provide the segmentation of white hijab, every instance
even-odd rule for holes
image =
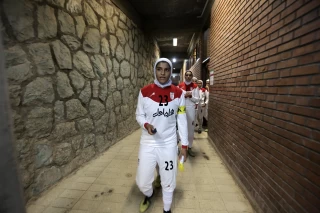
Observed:
[[[190,81],[185,81],[187,80],[184,81],[186,85],[190,85],[193,81],[192,80]],[[192,76],[193,74],[191,70],[187,70],[186,73],[189,72],[191,72]]]
[[[172,73],[172,64],[170,60],[166,58],[159,58],[156,62],[154,66],[154,76],[155,78],[154,83],[158,86],[162,88],[170,86],[172,83],[171,79]],[[161,62],[167,62],[169,64],[170,68],[170,75],[169,79],[165,84],[161,84],[157,79],[156,74],[156,67],[158,63],[160,63]]]

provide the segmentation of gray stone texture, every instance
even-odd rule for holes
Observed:
[[[22,42],[35,37],[35,32],[33,26],[35,19],[34,21],[33,16],[34,6],[30,3],[32,2],[25,1],[21,2],[18,9],[16,3],[17,2],[10,0],[3,0],[3,10],[12,28],[13,32],[13,33],[18,40]]]
[[[85,30],[86,25],[83,17],[81,16],[77,16],[75,17],[76,25],[76,29],[78,38],[81,39]]]
[[[98,20],[96,15],[93,10],[89,4],[85,2],[84,5],[84,15],[89,26],[98,27]]]
[[[113,21],[111,19],[107,19],[107,25],[109,32],[114,34],[115,32],[115,27]]]
[[[60,28],[60,29],[63,34],[71,34],[75,35],[75,24],[73,18],[67,13],[61,10],[59,10],[58,13],[58,21]]]
[[[47,77],[42,78],[38,77],[33,81],[29,83],[26,87],[26,90],[24,94],[23,104],[27,104],[31,103],[35,101],[39,101],[45,103],[52,103],[54,99],[54,92],[52,84],[52,80],[49,78],[45,78]]]
[[[19,84],[29,79],[33,76],[31,69],[31,64],[29,60],[28,61],[26,52],[19,46],[17,45],[10,48],[5,51],[6,68],[7,76],[11,83]]]
[[[116,32],[116,35],[120,43],[120,44],[125,45],[126,43],[125,34],[124,36],[123,30],[122,30],[118,28]]]
[[[71,144],[67,143],[62,143],[57,145],[56,146],[54,152],[54,160],[55,164],[60,165],[60,166],[65,164],[69,162],[70,162],[73,157],[72,152],[72,148]]]
[[[123,47],[120,45],[118,45],[116,49],[116,57],[120,63],[125,57],[125,55]]]
[[[50,47],[48,43],[35,43],[28,46],[29,52],[31,55],[37,69],[37,73],[40,75],[53,74],[55,71],[55,67],[53,62],[52,57],[50,50]]]
[[[61,41],[57,40],[53,42],[52,41],[51,45],[57,62],[60,69],[72,69],[72,64],[71,55],[69,50]]]
[[[130,65],[127,61],[123,61],[120,66],[120,73],[123,78],[130,77]]]
[[[69,73],[69,78],[70,76],[72,86],[76,89],[77,92],[81,91],[81,88],[82,90],[85,84],[85,80],[84,78],[78,71],[74,70]]]
[[[87,32],[84,37],[83,48],[86,52],[91,53],[99,53],[100,51],[100,33],[98,29],[93,28],[89,28]]]
[[[112,56],[114,56],[116,52],[117,40],[117,38],[115,36],[111,35],[110,36],[110,41],[109,39],[111,51]]]
[[[51,137],[54,141],[60,143],[69,138],[76,135],[77,133],[76,129],[75,128],[75,122],[63,122],[65,123],[60,123],[56,125],[52,132]]]
[[[93,78],[95,77],[92,66],[90,62],[89,58],[84,52],[80,51],[79,51],[74,55],[73,60],[73,64],[78,71],[83,75],[88,78]]]
[[[14,130],[20,172],[26,200],[39,194],[113,144],[130,132],[138,128],[134,117],[139,89],[153,80],[152,65],[159,55],[158,50],[148,38],[144,36],[141,30],[108,0],[25,0],[19,7],[9,0],[3,0],[1,13],[0,28],[4,35],[6,71],[8,78],[8,86]]]
[[[105,36],[107,33],[107,27],[106,22],[102,19],[100,19],[100,32],[101,36]]]
[[[67,0],[66,9],[71,13],[75,15],[77,14],[81,14],[83,10],[82,11],[82,6],[81,4],[82,0]]]
[[[100,81],[98,80],[93,80],[92,83],[92,97],[94,98],[98,98],[99,94],[99,87]]]
[[[55,122],[59,122],[64,120],[64,112],[65,114],[64,106],[64,102],[62,101],[56,101],[54,106],[54,110]]]
[[[104,17],[105,13],[103,9],[102,5],[99,4],[99,2],[98,4],[96,0],[87,0],[90,5],[93,9],[100,17]]]
[[[89,133],[93,131],[94,129],[94,125],[92,119],[88,118],[84,118],[86,119],[79,120],[77,123],[77,130],[78,128],[79,132],[84,133]]]
[[[51,132],[53,124],[53,111],[51,108],[37,107],[35,108],[34,108],[28,113],[26,123],[26,130],[28,134],[28,136],[33,137],[41,138],[49,135]]]
[[[63,9],[65,2],[65,0],[47,0],[47,2],[56,6],[62,7]]]
[[[38,28],[38,36],[40,39],[49,38],[53,38],[57,36],[57,21],[54,13],[54,9],[52,7],[45,5],[43,6],[39,6],[37,10]]]
[[[99,99],[104,102],[106,100],[108,93],[108,86],[107,79],[105,78],[103,78],[100,83],[100,86]]]
[[[101,41],[101,49],[102,53],[106,56],[109,56],[110,54],[109,42],[108,41],[106,38],[102,38]]]
[[[81,47],[81,43],[78,39],[73,36],[67,35],[63,35],[61,38],[61,39],[72,51],[76,51],[77,50]]]
[[[74,93],[69,80],[68,75],[62,72],[58,72],[57,75],[57,90],[60,97],[61,98],[66,98],[71,97]]]
[[[70,120],[85,116],[87,114],[87,110],[82,106],[80,101],[77,99],[73,99],[66,102],[66,111],[67,119],[71,119]]]
[[[87,81],[85,85],[85,87],[82,91],[79,96],[79,98],[83,104],[84,103],[86,105],[88,105],[89,102],[91,97],[91,88],[90,81]]]
[[[94,120],[96,120],[100,118],[105,112],[105,107],[100,101],[96,100],[92,99],[89,105],[89,108],[90,114]]]

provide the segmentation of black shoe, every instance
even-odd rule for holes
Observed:
[[[164,210],[163,213],[171,213],[171,210],[167,211]]]

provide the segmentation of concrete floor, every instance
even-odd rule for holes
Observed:
[[[143,198],[142,193],[138,189],[135,183],[135,179],[140,135],[141,129],[133,133],[116,144],[106,151],[100,156],[86,164],[76,172],[63,180],[47,191],[39,199],[28,202],[27,209],[27,213],[138,213],[140,203]],[[200,134],[195,133],[194,149],[198,155],[194,158],[189,157],[186,163],[184,172],[178,172],[177,185],[172,206],[172,213],[223,213],[254,212],[250,204],[225,167],[214,149],[209,143],[206,132]],[[147,213],[163,213],[163,208],[161,188],[155,190],[155,196],[152,200],[152,204]]]

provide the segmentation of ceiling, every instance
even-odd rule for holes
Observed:
[[[212,4],[214,0],[111,0],[143,29],[145,33],[149,34],[156,39],[161,52],[161,57],[166,57],[172,60],[172,58],[176,58],[177,62],[173,64],[177,73],[182,66],[184,59],[188,59],[191,44],[201,30],[208,21]],[[178,38],[178,46],[173,46],[173,38]]]

